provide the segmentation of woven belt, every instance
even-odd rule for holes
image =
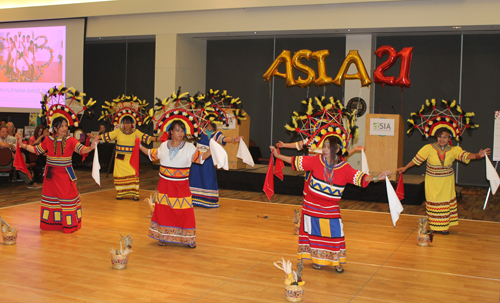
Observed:
[[[451,165],[447,167],[438,166],[427,164],[426,169],[426,173],[428,176],[437,177],[445,177],[450,176],[454,174],[454,171],[452,165]]]

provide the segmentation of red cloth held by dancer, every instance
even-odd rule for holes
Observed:
[[[271,198],[274,193],[274,184],[273,165],[273,155],[271,152],[268,168],[266,175],[264,186],[263,190],[268,198],[269,201],[271,201]]]
[[[133,149],[130,161],[130,165],[134,168],[136,177],[140,176],[139,175],[139,157],[140,143],[140,139],[138,138],[136,138],[135,143],[134,149]]]
[[[16,169],[21,171],[26,174],[27,174],[31,181],[31,178],[32,180],[30,173],[27,168],[26,164],[21,151],[19,144],[16,144],[16,150],[14,162],[13,164]]]
[[[400,175],[397,186],[396,191],[395,191],[400,201],[403,199],[404,199],[404,187],[403,178],[403,174],[400,174]]]

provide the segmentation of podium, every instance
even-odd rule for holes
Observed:
[[[397,180],[396,168],[403,166],[403,155],[404,125],[401,115],[389,114],[367,114],[366,119],[365,142],[366,151],[365,151],[370,171],[370,175],[375,175],[389,169],[392,173],[390,178],[391,182]]]
[[[249,146],[250,123],[251,119],[247,113],[246,116],[246,120],[241,120],[239,125],[235,118],[232,118],[233,121],[230,124],[229,128],[223,127],[222,125],[218,125],[218,131],[221,131],[223,135],[229,138],[240,136],[243,136],[246,145]],[[229,169],[236,169],[245,168],[246,164],[240,159],[236,157],[239,145],[239,143],[227,143],[224,147],[228,155],[228,165]],[[225,109],[226,113],[231,117],[233,109]]]

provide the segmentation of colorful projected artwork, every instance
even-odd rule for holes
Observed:
[[[63,81],[64,70],[63,65],[63,57],[65,57],[65,27],[23,28],[0,30],[0,82],[42,82],[59,83]]]
[[[66,50],[66,26],[53,26],[49,27],[0,28],[0,107],[31,108],[39,108],[40,93],[44,93],[51,87],[60,85],[65,82]]]

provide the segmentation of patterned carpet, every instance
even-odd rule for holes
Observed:
[[[483,206],[488,189],[487,188],[464,186],[459,197],[458,207],[459,219],[468,219],[500,222],[500,191],[494,196],[490,196],[487,207],[483,212]],[[0,208],[31,202],[39,201],[41,193],[41,189],[27,189],[26,185],[21,181],[16,182],[14,189],[8,179],[4,177],[0,179]],[[95,183],[91,176],[91,169],[88,167],[76,167],[75,170],[78,178],[77,183],[77,187],[80,193],[85,193],[92,192],[99,189],[114,189],[112,173],[106,178],[106,172],[101,173],[101,188]],[[346,200],[341,200],[340,205],[342,209],[360,210],[365,211],[385,212],[389,211],[387,203],[366,202]],[[155,190],[158,182],[158,174],[157,170],[153,170],[152,166],[148,164],[142,164],[140,172],[140,190]],[[235,199],[268,202],[266,195],[262,192],[254,192],[238,191],[227,189],[220,189],[220,197],[231,198]],[[272,198],[271,203],[288,204],[300,205],[303,202],[301,196],[283,195],[275,194]],[[420,205],[404,205],[404,214],[425,215],[425,204]],[[141,200],[147,196],[141,196]]]

